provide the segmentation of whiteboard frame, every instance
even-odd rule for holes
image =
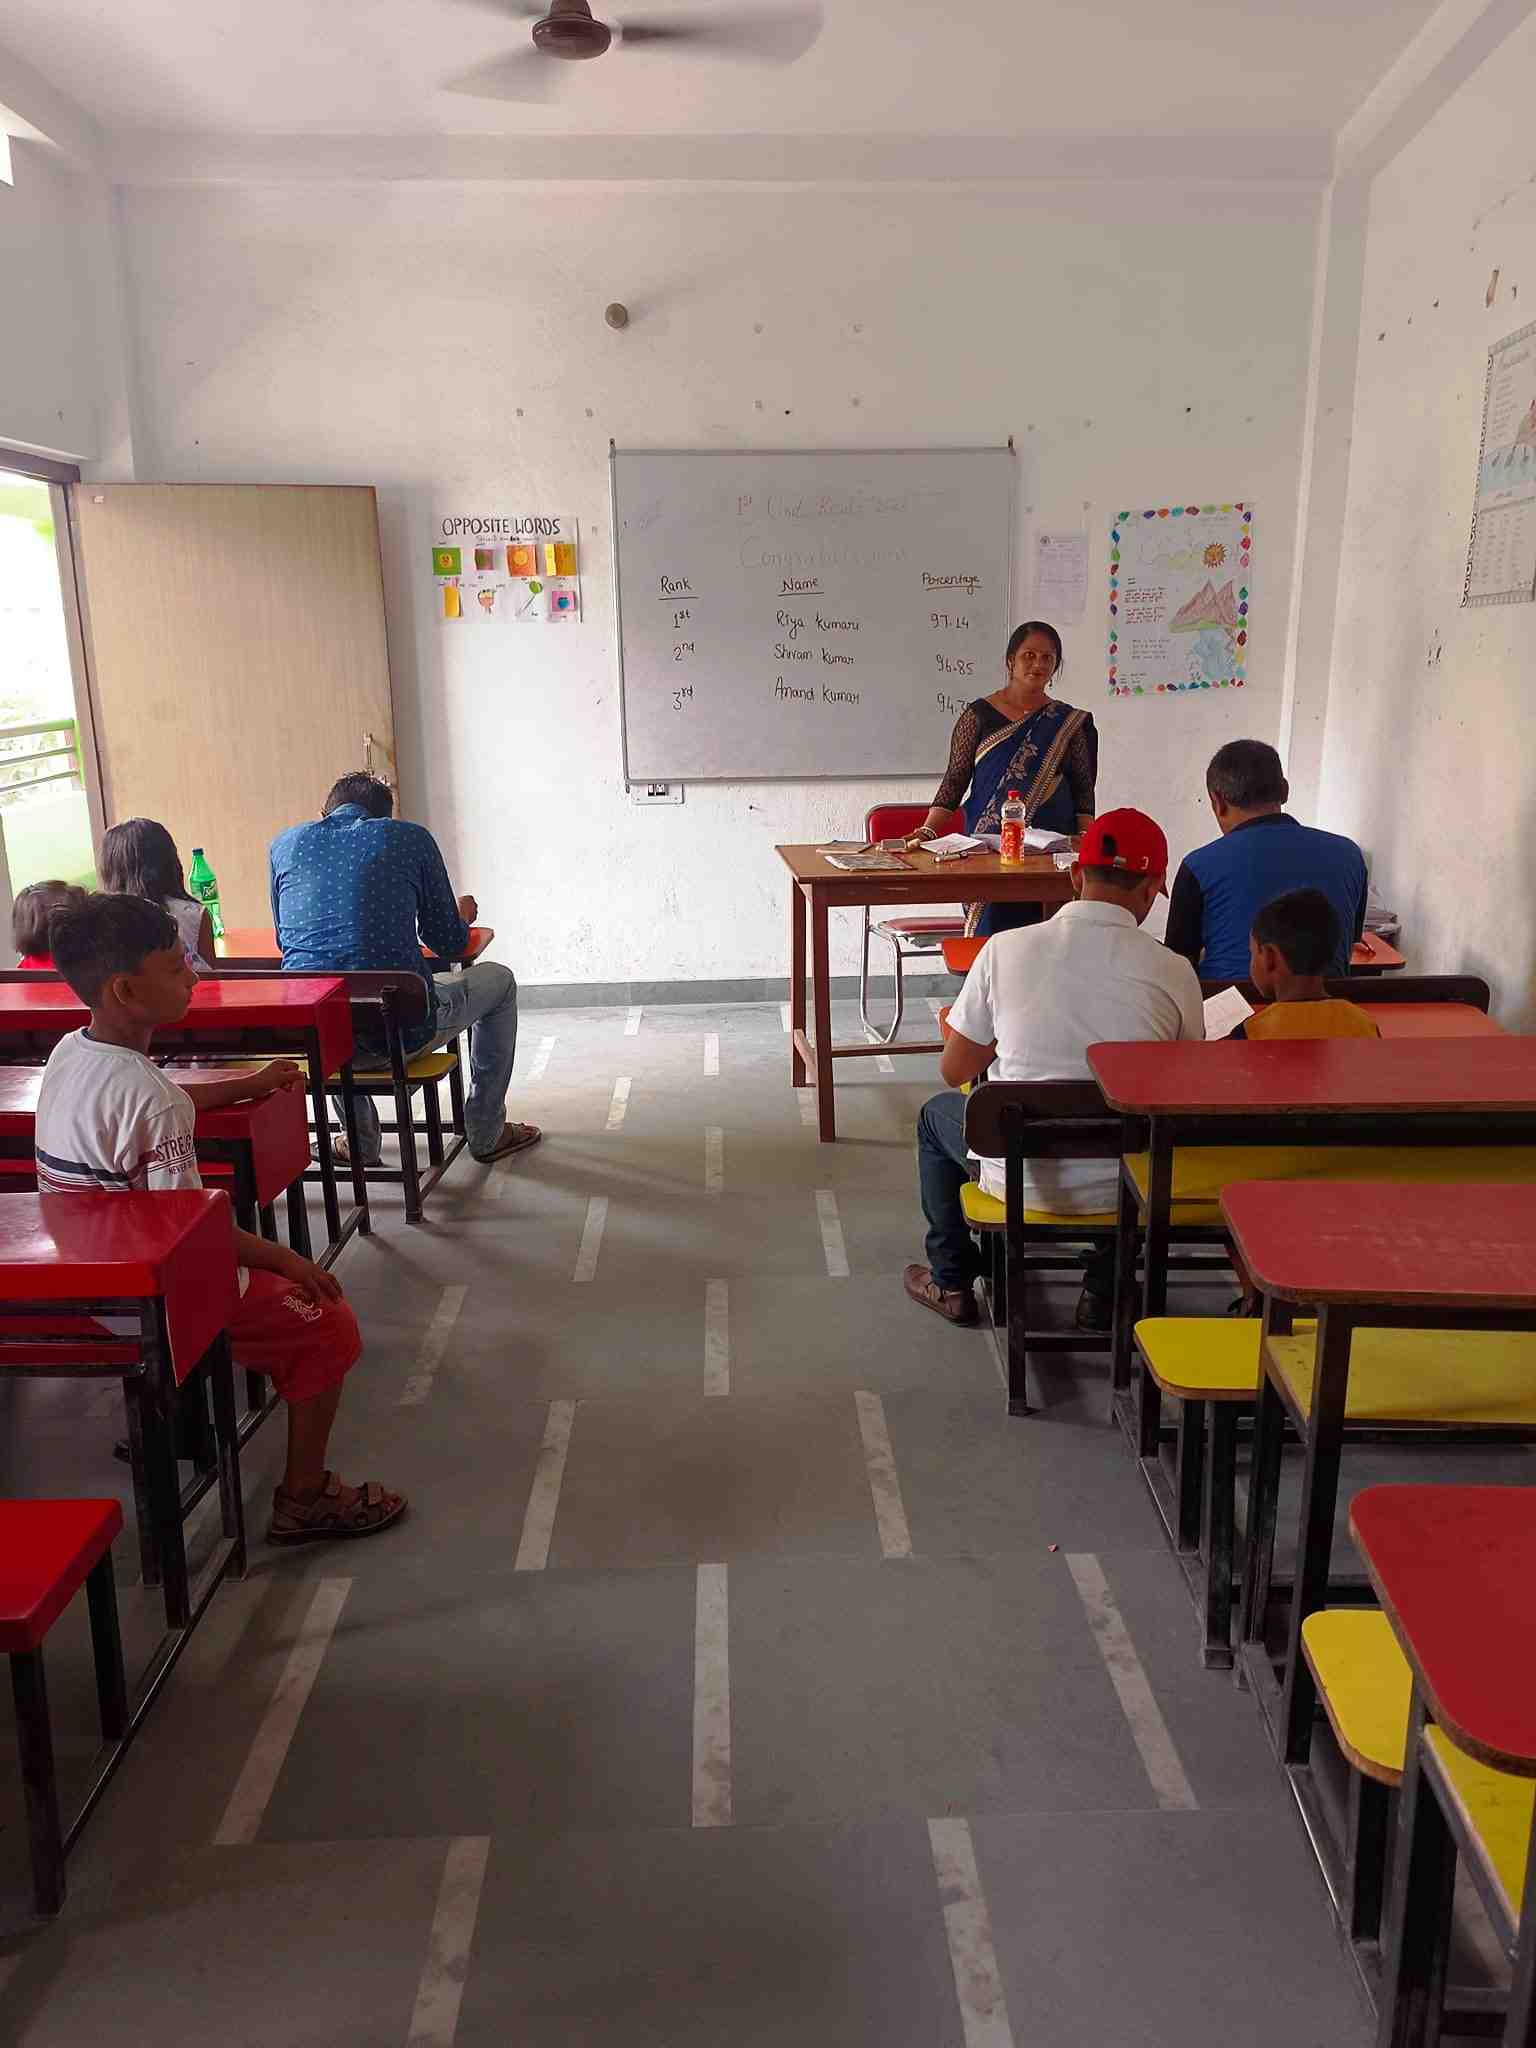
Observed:
[[[620,717],[621,769],[626,793],[641,785],[630,779],[623,646],[623,623],[616,465],[617,455],[723,457],[757,456],[799,458],[820,456],[957,455],[1006,453],[1014,458],[1011,469],[1005,613],[1013,617],[1016,556],[1018,543],[1018,460],[1014,437],[1010,433],[1002,443],[885,447],[734,448],[620,447],[609,438],[610,523],[615,617],[615,649]],[[865,776],[839,772],[824,776],[796,775],[742,775],[694,776],[692,782],[718,783],[886,782],[913,779],[910,775],[874,770]],[[668,778],[684,785],[684,778]]]

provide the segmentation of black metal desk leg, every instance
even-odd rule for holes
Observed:
[[[1132,1364],[1132,1335],[1136,1314],[1135,1288],[1138,1222],[1136,1197],[1122,1169],[1118,1195],[1111,1384],[1111,1419],[1114,1414],[1115,1397],[1130,1387]]]
[[[239,1435],[233,1392],[233,1366],[227,1334],[216,1341],[207,1359],[215,1421],[222,1529],[233,1544],[227,1574],[234,1579],[243,1579],[246,1569],[246,1541],[239,1464]]]
[[[1143,1287],[1143,1315],[1148,1319],[1166,1314],[1173,1158],[1173,1147],[1166,1120],[1152,1119],[1150,1130]],[[1158,1456],[1161,1415],[1160,1393],[1149,1369],[1143,1362],[1138,1372],[1138,1451],[1143,1458]]]
[[[175,1385],[162,1301],[145,1306],[141,1344],[146,1365],[141,1384],[145,1481],[156,1553],[160,1568],[167,1628],[184,1629],[191,1623],[190,1588],[174,1443]]]
[[[1384,1963],[1378,2014],[1377,2048],[1415,2048],[1440,2040],[1456,1869],[1455,1849],[1435,1793],[1425,1781],[1423,1766],[1424,1702],[1416,1686],[1400,1794],[1399,1835],[1383,1953]],[[1518,2041],[1518,2034],[1506,2033],[1506,2040]]]
[[[328,1241],[334,1247],[340,1240],[340,1215],[332,1137],[327,1099],[323,1077],[317,1078],[322,1062],[312,1055],[310,1066],[310,1095]],[[355,1126],[349,1126],[348,1137],[355,1161]]]
[[[351,1161],[351,1174],[354,1202],[358,1212],[357,1228],[360,1235],[367,1235],[372,1231],[365,1163],[362,1157],[356,1114],[356,1093],[353,1064],[350,1060],[341,1067],[340,1080],[344,1120]]]
[[[1284,1405],[1266,1373],[1261,1380],[1255,1416],[1249,1490],[1240,1633],[1244,1648],[1251,1644],[1262,1654],[1266,1644],[1285,1419]]]
[[[1304,1764],[1309,1758],[1313,1718],[1317,1706],[1315,1682],[1301,1650],[1301,1628],[1305,1617],[1323,1606],[1327,1597],[1353,1325],[1348,1311],[1326,1305],[1319,1311],[1312,1405],[1307,1434],[1300,1514],[1298,1560],[1289,1620],[1281,1722],[1282,1760],[1287,1764]]]
[[[12,1653],[10,1663],[18,1742],[26,1801],[37,1913],[51,1916],[61,1911],[65,1896],[64,1852],[42,1650]]]
[[[1024,1223],[1023,1160],[1021,1154],[1011,1149],[1005,1159],[1006,1294],[1007,1298],[1006,1331],[1008,1406],[1010,1416],[1028,1415],[1027,1372],[1029,1288],[1024,1252]]]
[[[124,1662],[112,1559],[109,1548],[87,1577],[87,1591],[101,1729],[105,1741],[120,1739],[127,1731],[129,1715]]]
[[[1205,1630],[1202,1657],[1207,1668],[1230,1667],[1235,1514],[1237,1406],[1226,1402],[1207,1403],[1207,1438],[1202,1509],[1202,1539],[1206,1576]]]
[[[1536,1825],[1533,1825],[1533,1839],[1527,1856],[1526,1877],[1515,1954],[1514,1969],[1506,2025],[1505,2040],[1522,2048],[1536,2048]]]

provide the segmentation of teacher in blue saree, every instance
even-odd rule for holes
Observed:
[[[1061,639],[1053,625],[1033,620],[1017,627],[1007,644],[1004,686],[968,705],[954,725],[948,766],[927,818],[914,836],[914,845],[936,836],[946,814],[962,807],[967,833],[998,833],[1001,807],[1013,789],[1024,798],[1028,826],[1070,835],[1085,830],[1094,815],[1099,743],[1092,715],[1049,694],[1064,659]],[[968,904],[967,934],[981,936],[1041,920],[1039,903]]]

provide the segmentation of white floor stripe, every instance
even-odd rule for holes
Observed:
[[[642,1014],[642,1006],[637,1005],[629,1008],[624,1029],[624,1036],[635,1036],[639,1032]]]
[[[419,1350],[416,1362],[416,1370],[406,1381],[398,1405],[418,1405],[426,1400],[431,1391],[435,1376],[440,1366],[455,1323],[462,1309],[467,1290],[465,1285],[452,1285],[444,1288]]]
[[[966,2048],[1015,2048],[992,1936],[989,1911],[979,1875],[969,1823],[964,1818],[948,1817],[928,1821],[930,1845],[943,1912]]]
[[[704,1391],[707,1396],[725,1396],[730,1392],[729,1285],[725,1279],[711,1279],[706,1284],[704,1344]]]
[[[706,1077],[718,1076],[720,1070],[719,1057],[719,1035],[711,1033],[704,1038],[703,1061],[703,1070]]]
[[[817,1210],[827,1269],[829,1277],[850,1277],[841,1223],[834,1191],[820,1188],[816,1193]]]
[[[911,1539],[882,1400],[877,1394],[861,1390],[854,1393],[871,1494],[883,1556],[887,1558],[909,1557],[912,1553]]]
[[[575,1283],[589,1283],[595,1276],[606,1220],[608,1201],[606,1197],[594,1196],[589,1201],[583,1232],[573,1276]]]
[[[1161,1809],[1195,1810],[1197,1802],[1126,1626],[1113,1599],[1097,1556],[1090,1553],[1067,1554],[1067,1564]]]
[[[724,1176],[724,1131],[718,1127],[707,1127],[705,1133],[705,1193],[715,1195],[720,1194],[723,1188]]]
[[[893,1057],[883,1053],[876,1056],[875,1062],[878,1072],[893,1075],[896,1071]]]
[[[525,1511],[524,1521],[514,1570],[542,1570],[546,1567],[576,1408],[574,1400],[564,1399],[550,1402],[546,1426]]]
[[[802,1124],[811,1129],[818,1129],[818,1106],[816,1094],[813,1088],[804,1088],[796,1091]]]
[[[490,1846],[489,1837],[463,1837],[449,1843],[406,2048],[453,2048]]]
[[[791,1031],[791,1011],[789,1002],[780,1003],[780,1010],[782,1029],[786,1035]]]
[[[254,1842],[352,1583],[350,1578],[325,1578],[318,1583],[289,1656],[261,1722],[214,1839],[215,1846],[243,1846]]]
[[[701,1564],[697,1569],[692,1788],[692,1822],[695,1827],[730,1826],[733,1816],[729,1650],[728,1576],[725,1564]]]
[[[630,1077],[620,1077],[615,1081],[605,1129],[612,1131],[622,1128],[625,1120],[632,1082]]]
[[[545,1036],[540,1039],[536,1052],[527,1072],[526,1079],[531,1082],[542,1078],[547,1068],[556,1040],[554,1036]]]

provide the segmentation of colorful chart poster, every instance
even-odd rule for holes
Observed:
[[[438,616],[446,622],[566,623],[580,618],[579,539],[576,519],[558,515],[445,515],[438,523],[432,546],[432,567]]]
[[[1490,350],[1487,365],[1477,485],[1462,603],[1466,606],[1529,602],[1536,596],[1536,327],[1533,323],[1506,338]]]
[[[1110,535],[1108,685],[1113,696],[1139,696],[1245,686],[1251,623],[1253,511],[1248,504],[1169,505],[1118,514]]]

